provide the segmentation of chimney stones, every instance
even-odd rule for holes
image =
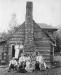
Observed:
[[[25,48],[24,47],[25,51],[30,49],[30,51],[33,44],[33,15],[32,17],[33,4],[32,2],[27,2],[26,8],[26,12],[25,23],[25,46],[24,44]]]

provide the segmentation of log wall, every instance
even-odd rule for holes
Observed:
[[[24,26],[26,25],[21,25],[19,29],[18,27],[18,29],[12,36],[8,41],[8,55],[10,60],[12,57],[12,45],[18,44],[17,43],[25,45],[24,44],[25,35],[25,31],[24,28],[25,30]]]
[[[51,42],[49,38],[49,36],[48,38],[46,34],[45,36],[45,34],[40,27],[36,26],[38,25],[36,23],[34,26],[34,39],[35,47],[36,51],[37,51],[43,56],[46,63],[50,64],[51,56],[50,57],[51,53]]]

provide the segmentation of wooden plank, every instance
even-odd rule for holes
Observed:
[[[17,35],[13,35],[14,39],[16,37],[24,37],[24,34],[21,34]]]
[[[46,57],[50,57],[50,54],[41,54],[42,56],[48,58]]]
[[[23,30],[19,30],[21,31],[16,32],[16,34],[19,33],[17,34],[25,33],[25,31]]]
[[[50,49],[49,49],[45,48],[47,49],[41,48],[43,49],[37,48],[36,47],[37,51],[46,51],[50,52]]]
[[[43,54],[41,53],[42,56],[50,56],[49,52],[48,54]]]
[[[48,44],[41,44],[37,43],[39,44],[35,43],[36,46],[39,47],[50,47],[50,45]]]
[[[50,51],[43,51],[39,50],[41,51],[37,51],[41,53],[39,54],[50,54]]]
[[[46,63],[50,63],[50,60],[45,60]]]
[[[10,39],[9,44],[11,43],[22,42],[25,40],[21,39],[19,40],[11,40]]]
[[[50,56],[43,57],[45,58],[43,59],[47,60],[45,59],[50,60]]]
[[[23,38],[12,38],[11,41],[15,41],[25,39]]]
[[[48,47],[35,47],[36,49],[41,50],[50,50],[51,49],[50,46]]]
[[[35,40],[36,44],[37,43],[45,44],[43,43],[48,44],[50,43],[50,41],[42,40],[44,41],[39,40]]]

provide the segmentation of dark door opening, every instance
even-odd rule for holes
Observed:
[[[15,57],[15,45],[12,45],[12,57]]]

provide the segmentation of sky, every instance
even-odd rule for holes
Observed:
[[[9,27],[12,17],[13,14],[16,14],[16,17],[17,23],[21,25],[25,20],[26,8],[26,2],[28,1],[32,1],[33,3],[33,19],[34,19],[36,23],[45,23],[51,25],[56,26],[61,24],[61,0],[0,0],[0,32],[7,32],[7,30],[8,30],[10,26]]]

